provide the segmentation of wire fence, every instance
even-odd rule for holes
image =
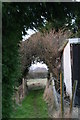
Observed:
[[[68,105],[69,107],[70,103],[69,94],[68,95],[67,91],[65,91],[66,93],[66,97],[64,97],[65,106],[66,105]],[[56,89],[57,98],[59,103],[61,102],[61,95],[59,94],[60,88],[60,87],[58,89]],[[55,79],[56,78],[51,79],[53,80],[59,84],[59,87],[60,85],[60,81]],[[64,86],[65,88],[65,85]]]
[[[78,116],[80,116],[80,109],[78,110],[78,105],[76,105],[76,107],[75,106],[73,106],[73,104],[71,104],[71,102],[74,103],[74,99],[73,99],[72,98],[70,99],[70,97],[66,90],[66,96],[65,96],[65,92],[63,92],[64,95],[63,96],[64,99],[63,98],[64,112],[62,117],[64,117],[65,116],[66,117],[67,114],[67,117],[71,117],[71,118],[78,118]],[[61,106],[61,98],[62,97],[61,94],[59,93],[59,91],[61,92],[60,90],[61,90],[61,86],[58,87],[58,89],[56,89],[57,100],[58,99],[59,106]],[[51,79],[58,83],[58,85],[60,85],[60,81],[59,80],[57,80],[55,78]],[[72,87],[72,92],[73,92],[74,87]],[[72,93],[73,96],[75,95]],[[64,84],[63,84],[63,87],[64,87]],[[56,111],[56,114],[57,114],[57,111]],[[62,112],[61,112],[61,115],[62,115]],[[60,107],[59,108],[60,109]],[[71,108],[73,108],[71,109]],[[76,91],[76,90],[75,91]],[[78,91],[78,90],[77,90]],[[72,106],[71,105],[72,105]],[[61,111],[61,110],[60,110]],[[71,112],[70,112],[71,111]],[[57,117],[57,116],[56,116]]]

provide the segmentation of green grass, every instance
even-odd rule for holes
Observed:
[[[28,97],[27,95],[23,101],[21,106],[16,106],[15,111],[13,113],[12,118],[49,118],[47,108],[47,106],[43,99],[43,94],[44,90],[33,90],[35,91],[30,91],[30,94],[29,92]]]

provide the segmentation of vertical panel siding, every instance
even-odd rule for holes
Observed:
[[[65,48],[63,52],[63,60],[64,74],[64,81],[66,86],[66,90],[70,96],[71,99],[72,95],[72,79],[71,66],[71,61],[70,48],[70,44],[69,41]]]

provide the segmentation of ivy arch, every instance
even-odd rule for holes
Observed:
[[[30,38],[26,40],[21,42],[20,47],[21,60],[22,68],[21,66],[22,72],[23,77],[25,77],[28,72],[29,68],[30,67],[32,62],[34,62],[35,58],[36,58],[37,61],[43,61],[48,67],[49,71],[53,73],[53,76],[57,79],[59,79],[60,66],[60,62],[61,52],[59,52],[59,50],[60,46],[64,43],[65,39],[67,39],[71,36],[71,32],[67,30],[61,29],[57,30],[59,31],[54,30],[50,30],[49,33],[45,32],[41,33],[43,32],[38,32],[30,37]]]

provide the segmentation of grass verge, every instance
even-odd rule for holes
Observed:
[[[49,118],[48,113],[47,106],[43,99],[43,94],[44,90],[32,90],[34,91],[30,91],[28,95],[29,96],[26,96],[24,100],[22,102],[21,106],[16,106],[14,111],[12,115],[12,118]]]

